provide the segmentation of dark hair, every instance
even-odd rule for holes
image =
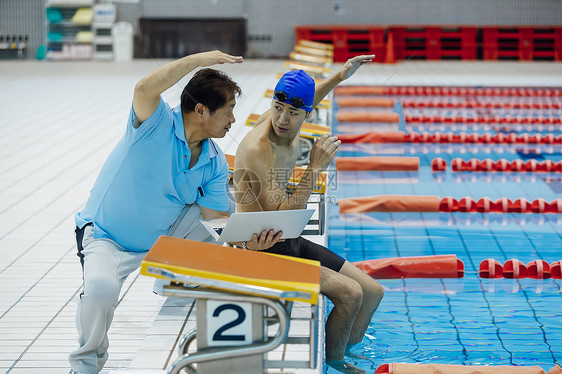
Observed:
[[[183,113],[194,111],[197,103],[201,103],[207,107],[212,114],[218,109],[226,104],[227,101],[231,99],[231,94],[240,95],[242,90],[231,78],[224,73],[214,69],[207,68],[198,71],[190,80],[185,87],[181,95],[181,108]]]

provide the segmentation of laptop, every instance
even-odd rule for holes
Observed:
[[[314,209],[301,209],[297,210],[264,211],[256,212],[237,212],[233,214],[228,218],[211,220],[201,220],[202,224],[217,241],[218,243],[248,241],[251,241],[254,233],[259,234],[264,230],[272,230],[275,232],[283,231],[282,239],[290,239],[300,236],[313,214]]]

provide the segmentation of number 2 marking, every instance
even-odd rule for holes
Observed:
[[[233,310],[238,313],[238,317],[232,321],[226,324],[218,329],[213,336],[213,341],[245,341],[245,335],[224,335],[223,333],[228,330],[243,323],[246,317],[245,311],[239,306],[235,304],[224,304],[217,307],[213,313],[213,317],[217,317],[225,310]]]

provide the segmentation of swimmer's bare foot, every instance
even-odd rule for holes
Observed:
[[[351,374],[364,374],[367,372],[366,371],[352,365],[343,361],[344,360],[340,360],[336,361],[326,361],[326,364],[338,371],[342,373]]]
[[[370,361],[374,361],[371,358],[361,355],[356,354],[351,351],[351,347],[349,345],[346,349],[345,354],[345,356],[356,359],[361,359]]]

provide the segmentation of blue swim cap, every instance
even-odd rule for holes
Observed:
[[[286,73],[281,77],[274,90],[274,99],[291,105],[297,108],[301,108],[308,112],[312,111],[312,105],[314,100],[315,90],[315,82],[309,75],[302,70],[294,70]]]

